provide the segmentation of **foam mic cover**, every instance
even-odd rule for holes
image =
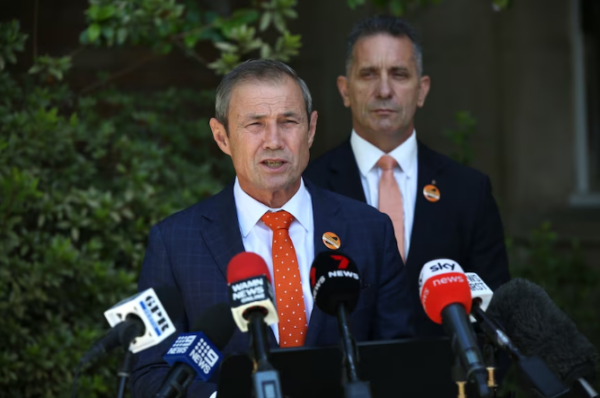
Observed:
[[[419,280],[419,289],[421,301],[424,309],[429,318],[436,323],[442,324],[442,311],[447,305],[459,303],[463,305],[467,314],[471,311],[472,300],[471,289],[467,277],[459,264],[452,260],[446,259],[438,259],[426,263],[422,269]]]
[[[552,371],[560,377],[565,383],[570,384],[579,378],[595,376],[599,355],[595,347],[578,330],[575,324],[565,313],[561,311],[541,287],[525,279],[515,278],[498,288],[494,294],[486,313],[491,318],[502,325],[517,347],[527,355],[541,357]]]
[[[317,255],[310,270],[310,279],[313,296],[315,302],[320,309],[327,314],[335,316],[339,305],[343,303],[348,312],[352,312],[356,307],[360,293],[360,277],[357,266],[350,257],[339,251],[333,252],[322,252]]]
[[[264,315],[264,321],[268,326],[279,321],[273,298],[273,292],[271,287],[269,271],[265,262],[258,254],[249,252],[242,252],[233,257],[228,266],[227,273],[227,279],[229,286],[229,290],[231,309],[235,322],[243,333],[248,331],[249,313],[259,311]]]

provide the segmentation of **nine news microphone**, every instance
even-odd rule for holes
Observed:
[[[538,357],[524,355],[506,333],[503,331],[502,326],[488,316],[486,310],[493,300],[492,311],[498,300],[502,300],[502,292],[500,298],[493,296],[493,292],[477,274],[471,273],[467,273],[470,285],[473,300],[473,304],[471,312],[471,317],[476,319],[481,328],[493,344],[507,352],[511,359],[515,361],[521,375],[524,379],[526,384],[525,388],[537,397],[554,398],[565,396],[569,391],[567,387],[552,373],[544,361]]]
[[[269,273],[266,263],[259,255],[249,252],[242,252],[233,257],[228,266],[227,275],[232,315],[237,325],[242,332],[249,332],[251,340],[251,358],[254,362],[255,366],[253,377],[254,394],[255,398],[282,398],[281,385],[278,372],[273,368],[268,359],[268,343],[266,331],[267,325],[276,324],[279,320],[274,303]]]
[[[356,264],[346,255],[338,251],[333,252],[322,252],[317,255],[310,270],[311,286],[315,303],[324,313],[337,317],[344,358],[345,377],[348,381],[344,383],[345,398],[371,397],[370,387],[368,382],[361,381],[358,376],[358,357],[355,344],[349,329],[348,316],[356,307],[360,293],[360,278]]]
[[[169,372],[154,398],[175,398],[184,396],[190,384],[195,380],[206,382],[210,379],[214,372],[220,365],[223,357],[221,352],[231,339],[236,327],[232,317],[230,304],[226,303],[219,303],[205,310],[197,321],[193,325],[191,333],[180,334],[163,358],[171,367]]]
[[[455,261],[447,259],[437,259],[425,264],[420,274],[419,283],[420,296],[422,304],[426,313],[431,320],[439,324],[443,324],[450,337],[453,350],[458,357],[466,374],[466,380],[475,383],[480,397],[490,397],[490,391],[487,385],[487,370],[467,317],[471,310],[472,300],[470,287],[466,276],[462,269]]]
[[[583,397],[597,397],[598,393],[587,383],[586,378],[593,378],[597,371],[596,366],[599,356],[596,349],[578,330],[576,326],[568,316],[558,308],[548,295],[540,286],[520,278],[515,278],[500,287],[495,293],[486,313],[490,318],[503,326],[516,345],[527,355],[540,357],[548,366],[568,386],[573,386]]]

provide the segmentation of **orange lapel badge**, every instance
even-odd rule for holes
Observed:
[[[322,240],[325,246],[331,250],[335,250],[339,249],[341,245],[341,241],[339,237],[334,233],[330,232],[327,232],[322,235]]]
[[[430,202],[436,202],[440,200],[440,192],[438,188],[434,185],[429,184],[431,185],[426,185],[423,190],[423,194],[426,199]]]

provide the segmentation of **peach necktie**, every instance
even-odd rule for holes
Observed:
[[[289,228],[294,218],[289,212],[283,211],[267,212],[260,218],[273,232],[272,249],[273,269],[275,288],[276,305],[279,317],[278,329],[279,333],[279,343],[282,348],[302,346],[305,340],[307,328],[307,319],[297,257],[293,244],[289,235]]]
[[[377,166],[381,168],[382,172],[379,185],[379,204],[378,208],[381,212],[385,213],[391,218],[394,228],[395,235],[397,242],[399,251],[404,262],[405,262],[404,241],[404,214],[402,193],[394,177],[394,168],[399,165],[396,160],[390,155],[384,155],[377,161]]]

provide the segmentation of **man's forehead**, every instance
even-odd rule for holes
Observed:
[[[282,115],[302,114],[304,107],[304,102],[301,90],[295,82],[289,77],[284,80],[278,81],[262,81],[256,80],[243,82],[236,85],[232,91],[230,106],[240,117],[251,117],[273,115],[273,114]]]
[[[380,66],[381,62],[396,64],[403,64],[405,67],[408,61],[414,60],[414,49],[413,44],[409,38],[405,36],[401,37],[395,37],[384,33],[367,36],[362,38],[355,43],[353,51],[353,61],[358,67],[369,66]]]

